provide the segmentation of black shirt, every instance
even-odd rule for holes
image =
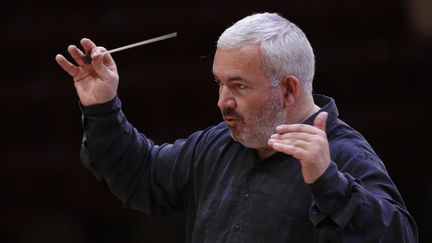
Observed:
[[[174,144],[156,145],[129,124],[121,110],[121,104],[118,98],[105,104],[83,108],[84,139],[81,154],[84,164],[100,179],[105,179],[114,194],[122,200],[125,206],[137,209],[153,215],[169,215],[180,209],[186,212],[186,241],[199,243],[208,242],[365,242],[417,242],[417,229],[414,221],[408,212],[396,187],[390,178],[382,162],[364,138],[355,130],[340,120],[334,100],[330,97],[314,95],[315,103],[328,113],[327,132],[332,162],[326,172],[312,184],[304,184],[299,161],[288,155],[279,152],[261,161],[257,156],[256,151],[234,141],[224,123],[194,133],[186,139],[176,140]],[[311,125],[317,113],[304,122]]]

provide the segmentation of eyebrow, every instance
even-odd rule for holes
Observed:
[[[229,82],[236,81],[246,81],[247,83],[247,80],[239,76],[232,76],[234,77],[229,77],[227,81]],[[213,75],[215,79],[220,81],[220,80],[213,72]]]
[[[236,76],[228,78],[228,81],[246,81],[246,80],[238,76]]]

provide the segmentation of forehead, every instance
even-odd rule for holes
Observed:
[[[214,59],[213,66],[213,73],[219,78],[229,78],[233,76],[243,77],[246,78],[251,76],[260,77],[266,77],[263,67],[263,56],[259,45],[248,45],[238,49],[217,49]]]

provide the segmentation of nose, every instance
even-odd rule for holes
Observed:
[[[220,85],[219,90],[219,97],[217,105],[221,110],[229,108],[234,109],[236,106],[236,102],[234,97],[229,89],[229,88],[224,85]]]

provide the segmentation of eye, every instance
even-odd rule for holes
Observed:
[[[239,83],[236,84],[236,85],[238,89],[242,90],[247,88],[247,86],[243,84]]]
[[[214,78],[214,82],[219,85],[221,84],[220,80],[218,78]]]

